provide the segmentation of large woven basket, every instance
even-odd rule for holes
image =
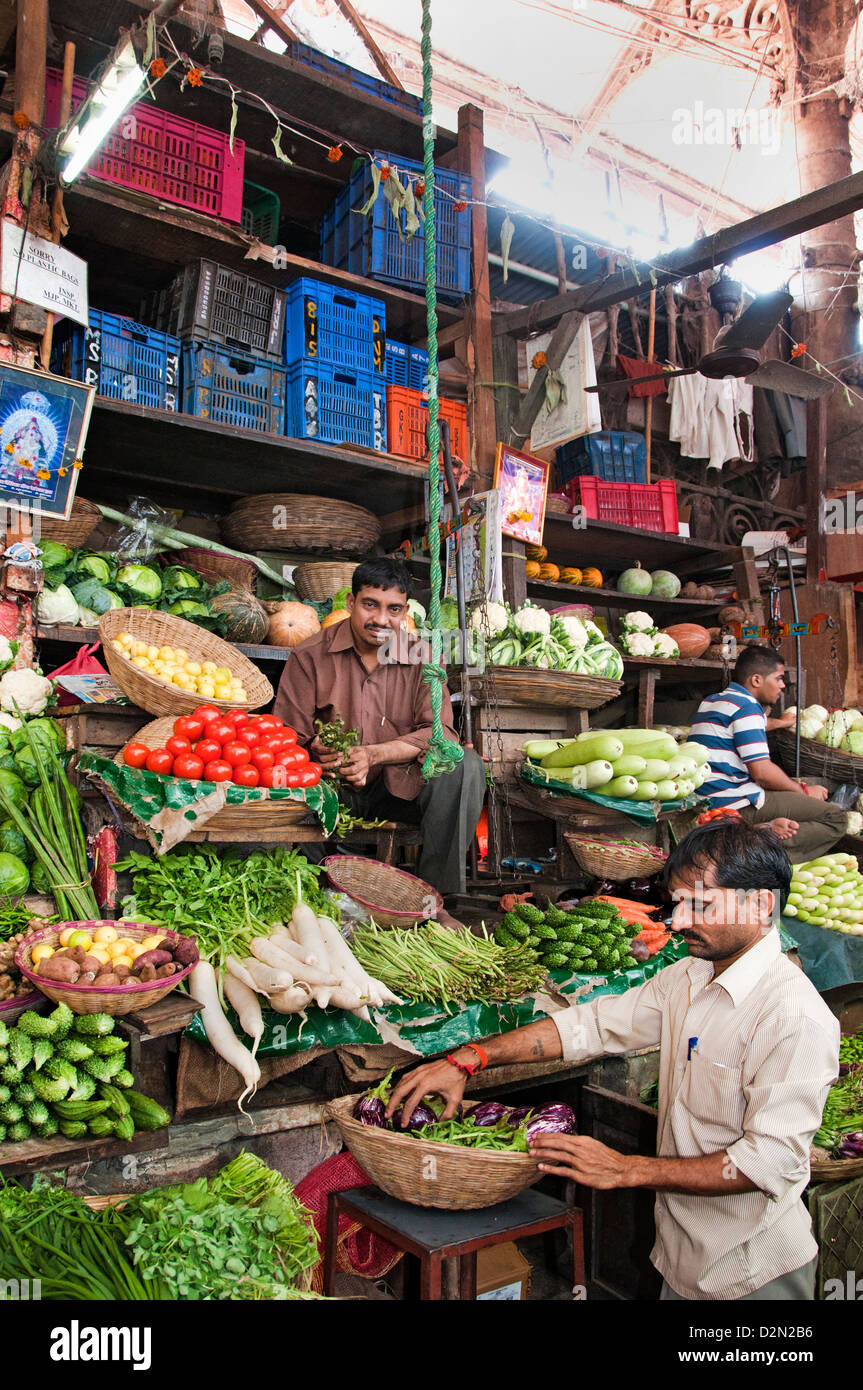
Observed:
[[[324,860],[324,866],[331,884],[337,890],[345,893],[368,910],[379,927],[408,927],[430,918],[435,918],[443,907],[443,898],[431,885],[406,872],[365,857],[334,855]]]
[[[196,662],[213,661],[218,665],[227,667],[242,680],[248,697],[245,702],[211,699],[205,702],[221,709],[239,708],[253,710],[271,702],[274,693],[272,686],[255,665],[228,643],[215,635],[176,616],[153,610],[137,608],[122,608],[105,613],[100,619],[99,630],[108,669],[115,682],[136,705],[152,714],[176,717],[191,712],[204,702],[202,697],[155,678],[134,665],[132,661],[113,647],[112,639],[125,630],[139,640],[158,647],[166,645],[184,648]]]
[[[863,787],[863,758],[801,736],[800,743],[800,772],[805,775],[822,777]],[[780,752],[783,766],[790,775],[794,776],[796,733],[794,729],[776,731],[774,736]]]
[[[29,934],[21,944],[15,956],[15,962],[22,974],[48,998],[58,1003],[63,1001],[76,1014],[105,1013],[116,1017],[148,1007],[172,991],[180,981],[186,978],[197,964],[197,955],[192,963],[164,980],[153,982],[139,982],[116,989],[87,985],[81,986],[48,980],[38,975],[31,963],[31,952],[39,942],[56,948],[62,930],[70,926],[89,932],[101,926],[114,926],[120,934],[138,942],[158,930],[158,934],[173,942],[180,940],[178,933],[156,929],[151,925],[140,925],[110,921],[83,921],[61,922]]]
[[[302,494],[267,494],[241,499],[233,505],[228,515],[222,519],[220,530],[223,541],[233,548],[254,551],[262,550],[339,551],[356,554],[366,553],[381,537],[381,526],[374,514],[362,507],[335,499]]]
[[[845,1159],[811,1160],[810,1165],[810,1180],[821,1182],[835,1182],[860,1176],[863,1172],[863,1157]]]
[[[262,787],[260,798],[237,805],[227,805],[204,823],[207,832],[224,832],[287,829],[313,817],[303,801],[281,798],[271,798],[268,790]],[[135,733],[134,740],[145,744],[150,748],[162,748],[173,733],[174,719],[164,716],[146,725]],[[119,750],[114,759],[118,766],[123,766],[123,751]]]
[[[564,832],[564,836],[576,861],[584,871],[598,878],[620,881],[632,878],[648,877],[663,870],[668,855],[654,846],[627,841],[608,840],[574,832]]]
[[[69,520],[44,515],[39,518],[39,533],[42,540],[60,543],[72,549],[82,548],[102,519],[102,513],[97,505],[85,499],[75,496]]]
[[[519,667],[491,666],[481,681],[486,697],[495,697],[499,703],[521,705],[544,705],[577,709],[592,709],[600,707],[618,696],[623,688],[621,681],[570,673]]]
[[[229,581],[233,587],[254,590],[258,570],[256,565],[250,560],[225,554],[202,547],[188,547],[168,553],[164,558],[170,563],[185,564],[200,572],[209,582],[216,583],[225,580]]]
[[[356,564],[350,561],[331,561],[327,562],[306,562],[299,565],[294,569],[292,581],[301,600],[305,602],[314,601],[322,602],[333,597],[338,591],[350,585]]]
[[[414,1205],[452,1210],[469,1210],[489,1207],[512,1198],[541,1179],[536,1160],[525,1154],[476,1149],[468,1150],[447,1143],[426,1141],[417,1135],[403,1134],[363,1124],[352,1117],[357,1095],[349,1095],[329,1102],[325,1114],[337,1124],[344,1143],[364,1170],[383,1191],[396,1198]],[[477,1102],[464,1102],[464,1110],[469,1111]]]

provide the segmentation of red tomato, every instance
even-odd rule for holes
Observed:
[[[251,752],[246,744],[238,740],[234,740],[226,743],[223,748],[222,757],[234,767],[242,766],[250,763]]]
[[[123,761],[128,767],[139,768],[144,767],[150,752],[149,747],[139,742],[131,742],[125,749],[123,753]]]
[[[201,758],[189,753],[175,758],[173,769],[173,775],[180,778],[191,780],[198,780],[203,776],[204,764]]]
[[[258,740],[255,746],[260,749],[268,751],[274,754],[278,753],[281,741],[275,735],[269,732],[259,734]]]
[[[259,785],[264,787],[282,789],[287,785],[286,779],[287,775],[285,769],[279,766],[275,766],[271,768],[262,770],[260,774],[260,780]]]
[[[302,788],[317,785],[320,780],[322,770],[320,766],[311,764],[307,767],[302,769],[296,774],[300,779],[299,784]]]
[[[216,740],[223,746],[227,743],[233,741],[236,736],[234,725],[223,719],[209,723],[207,730],[207,737]]]
[[[284,766],[290,770],[295,770],[308,764],[310,760],[307,751],[298,747],[293,747],[276,755],[276,762]]]
[[[207,762],[204,768],[204,780],[211,782],[225,782],[231,780],[233,771],[231,764],[223,760],[218,759]]]
[[[173,731],[176,736],[189,740],[190,744],[196,742],[202,737],[204,730],[204,721],[192,715],[179,717],[175,722]]]
[[[282,738],[291,743],[296,743],[298,738],[297,731],[289,726],[285,726],[279,731]]]
[[[210,723],[221,718],[221,712],[216,706],[204,704],[194,709],[192,717],[197,720],[201,720],[205,728]]]
[[[227,712],[224,716],[224,722],[229,722],[233,724],[237,730],[248,722],[249,717],[246,711],[238,709],[234,709]]]
[[[257,768],[249,765],[234,766],[232,782],[236,785],[246,787],[255,787],[259,785],[260,774]]]
[[[243,742],[251,749],[257,747],[261,738],[261,734],[252,727],[248,726],[244,726],[238,729],[237,735],[237,739]]]
[[[153,772],[167,775],[171,773],[173,762],[173,755],[165,748],[153,750],[148,754],[145,765],[147,769]]]
[[[304,774],[297,770],[290,770],[286,772],[285,785],[290,788],[299,788],[302,784],[301,778]]]
[[[166,742],[165,747],[175,758],[192,751],[192,745],[188,738],[176,736],[169,738]]]
[[[297,742],[296,738],[289,738],[282,736],[277,736],[273,735],[270,739],[270,743],[275,751],[279,752],[294,751],[297,746]]]
[[[255,721],[256,727],[261,730],[281,730],[283,727],[282,721],[278,718],[272,715],[264,715],[259,717]]]
[[[194,748],[194,753],[206,763],[210,761],[219,759],[221,756],[221,744],[213,739],[207,738],[197,743]]]
[[[250,763],[260,772],[273,768],[274,762],[274,755],[267,750],[263,750],[256,748],[251,751]]]

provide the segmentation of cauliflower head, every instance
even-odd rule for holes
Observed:
[[[636,610],[625,613],[621,621],[622,628],[627,631],[643,632],[647,633],[655,630],[652,617],[645,612]]]
[[[0,709],[11,713],[17,711],[24,715],[37,715],[42,713],[46,707],[53,689],[52,682],[29,668],[7,671],[0,679]]]
[[[680,652],[677,644],[667,633],[658,633],[653,639],[653,654],[658,657],[668,659],[674,659],[679,658]]]

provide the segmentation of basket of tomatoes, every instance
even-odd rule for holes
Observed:
[[[320,783],[322,770],[298,744],[296,732],[275,715],[252,715],[244,709],[221,710],[205,703],[189,714],[173,719],[165,716],[145,725],[114,759],[118,764],[188,781],[214,784],[225,783],[253,791],[254,795],[242,803],[227,806],[208,821],[208,829],[273,828],[302,821],[308,812],[302,801],[269,796],[272,791],[310,788]]]

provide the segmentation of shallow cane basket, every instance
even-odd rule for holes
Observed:
[[[379,927],[409,927],[427,919],[436,917],[443,906],[443,898],[431,885],[411,874],[366,857],[334,855],[324,860],[324,865],[331,884],[337,890],[345,893],[367,910]]]
[[[345,1144],[362,1168],[383,1191],[398,1199],[415,1205],[451,1210],[468,1210],[488,1207],[512,1198],[541,1179],[536,1160],[526,1154],[477,1149],[469,1151],[451,1143],[424,1141],[420,1135],[405,1134],[365,1125],[352,1117],[358,1095],[348,1095],[330,1102],[326,1108],[327,1117],[335,1121]],[[465,1101],[462,1108],[468,1113],[478,1102]]]
[[[190,713],[204,702],[225,710],[236,708],[254,711],[273,699],[273,688],[257,667],[234,647],[217,636],[179,617],[158,611],[139,608],[123,608],[107,612],[100,618],[99,630],[106,662],[111,676],[133,703],[152,714],[175,717]],[[128,632],[137,640],[153,646],[182,647],[197,662],[211,661],[228,668],[242,681],[248,697],[245,702],[217,699],[207,699],[156,678],[134,665],[132,661],[113,647],[112,641],[120,632]]]
[[[376,516],[366,508],[332,498],[301,494],[259,494],[238,500],[220,523],[220,533],[224,543],[234,549],[250,551],[339,551],[351,554],[365,554],[381,537],[381,525]]]
[[[800,743],[800,773],[808,776],[825,777],[834,781],[851,783],[863,788],[863,758],[847,752],[801,736]],[[782,763],[789,775],[794,776],[796,733],[794,729],[776,731],[773,736],[780,750]]]
[[[169,993],[192,972],[198,960],[197,950],[191,963],[163,980],[133,983],[117,988],[72,984],[46,979],[39,976],[31,961],[32,950],[38,943],[58,947],[60,932],[72,926],[90,934],[100,926],[116,927],[119,936],[139,942],[156,933],[171,942],[190,938],[149,925],[138,925],[116,921],[86,921],[62,922],[40,929],[26,937],[16,953],[15,962],[21,973],[46,997],[58,1003],[63,1001],[76,1014],[105,1013],[116,1017],[148,1007]]]
[[[69,520],[58,517],[51,517],[47,515],[40,517],[40,536],[42,540],[60,543],[72,549],[82,548],[103,518],[101,511],[97,504],[76,496],[74,500]]]
[[[600,879],[606,878],[620,881],[631,878],[648,877],[661,871],[668,856],[661,850],[653,846],[633,842],[608,840],[571,832],[565,832],[565,838],[576,861],[585,872]]]
[[[342,589],[350,585],[356,564],[350,561],[304,562],[294,569],[292,581],[302,602],[316,601],[321,602],[331,598]]]

